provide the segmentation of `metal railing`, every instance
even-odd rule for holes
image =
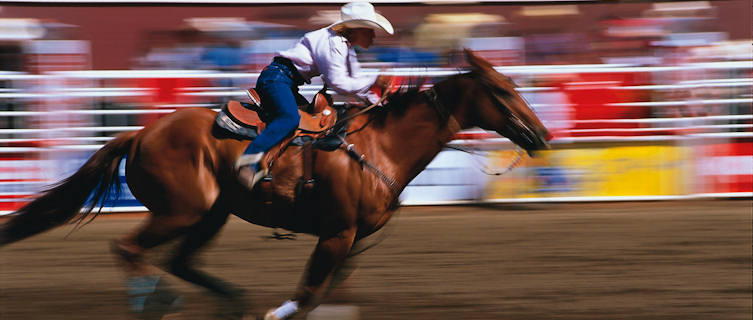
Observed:
[[[238,86],[212,86],[211,81],[228,80],[252,84],[259,73],[231,73],[202,70],[127,70],[93,71],[61,71],[38,75],[15,72],[0,72],[0,80],[11,86],[0,90],[0,101],[6,110],[0,109],[0,158],[21,154],[40,154],[65,150],[96,150],[116,132],[139,130],[143,124],[127,117],[166,114],[185,107],[217,108],[222,101],[243,97],[247,88]],[[609,82],[591,83],[603,90],[618,92],[637,91],[650,93],[648,101],[624,101],[604,103],[603,108],[624,108],[649,109],[658,112],[643,112],[649,116],[641,118],[570,119],[549,119],[551,125],[567,125],[551,143],[562,146],[581,142],[596,143],[611,143],[716,139],[753,139],[753,97],[751,93],[753,60],[701,63],[664,67],[647,67],[620,65],[513,66],[495,68],[524,85],[517,90],[527,97],[550,93],[562,93],[562,88],[549,85],[535,86],[538,79],[552,75],[575,74],[612,74],[635,73],[658,75],[669,73],[689,73],[702,79],[685,79],[672,82],[617,85]],[[202,79],[209,83],[198,86],[172,88],[176,100],[191,100],[151,104],[133,99],[153,97],[159,88],[133,86],[130,80],[163,78]],[[451,145],[469,145],[488,149],[512,147],[507,139],[479,129],[471,129],[463,132]],[[448,68],[394,68],[381,72],[402,76],[433,78],[450,76],[461,71]],[[532,99],[532,109],[544,114],[552,109],[559,110],[578,108],[577,101],[543,102]],[[700,115],[662,116],[664,108],[707,108],[715,111]],[[51,116],[58,117],[76,116],[88,118],[89,125],[68,125],[54,121],[38,126],[40,122],[48,121]],[[0,179],[0,185],[39,185],[45,178],[36,177],[32,179]],[[321,82],[300,87],[302,95],[309,97],[320,90]],[[30,192],[4,192],[0,190],[0,202],[15,199]],[[54,105],[57,101],[72,100],[62,109],[36,108],[38,104]],[[60,80],[75,80],[88,85],[77,87],[53,85]],[[688,92],[683,98],[661,98],[664,92]],[[366,69],[366,73],[380,73],[379,69]],[[336,95],[336,101],[342,103],[345,99]],[[693,95],[693,91],[702,91],[700,95]]]

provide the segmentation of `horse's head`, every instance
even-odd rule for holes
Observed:
[[[475,55],[471,51],[466,49],[465,54],[467,59],[471,66],[471,72],[467,75],[474,80],[475,92],[480,93],[473,98],[473,107],[469,108],[468,115],[469,125],[477,126],[483,129],[495,131],[501,135],[506,137],[529,152],[542,149],[548,149],[549,132],[521,95],[515,89],[515,85],[510,78],[503,75],[496,71],[490,63]]]

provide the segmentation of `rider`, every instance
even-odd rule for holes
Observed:
[[[258,135],[235,163],[239,181],[250,189],[267,173],[258,166],[263,154],[297,128],[300,118],[296,101],[301,98],[297,88],[305,82],[309,84],[311,78],[321,75],[326,86],[341,94],[354,95],[372,102],[378,99],[370,89],[374,87],[383,88],[389,83],[391,77],[359,74],[360,70],[354,49],[354,45],[366,49],[370,47],[375,37],[375,30],[381,30],[392,35],[393,27],[386,18],[375,12],[373,5],[367,2],[352,2],[344,5],[341,9],[341,19],[330,26],[305,34],[292,48],[278,53],[270,65],[263,69],[257,81],[255,89],[259,94],[265,109],[271,116],[271,120],[263,131]]]

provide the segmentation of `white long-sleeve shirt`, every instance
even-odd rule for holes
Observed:
[[[311,78],[321,75],[326,85],[340,94],[355,95],[367,100],[374,102],[375,94],[369,91],[375,82],[377,75],[366,75],[360,74],[360,67],[353,47],[345,37],[338,35],[328,28],[323,28],[305,34],[292,48],[277,53],[277,55],[290,59],[306,82],[310,83]]]

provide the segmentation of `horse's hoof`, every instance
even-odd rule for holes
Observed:
[[[165,315],[178,312],[183,309],[183,300],[182,296],[173,291],[164,279],[160,279],[157,283],[155,290],[151,293],[147,295],[144,304],[143,314],[159,317],[155,319],[160,319]]]
[[[177,312],[182,309],[182,300],[181,296],[172,290],[167,282],[160,276],[144,276],[129,278],[126,283],[128,291],[131,310],[141,319],[161,319],[164,315]]]

